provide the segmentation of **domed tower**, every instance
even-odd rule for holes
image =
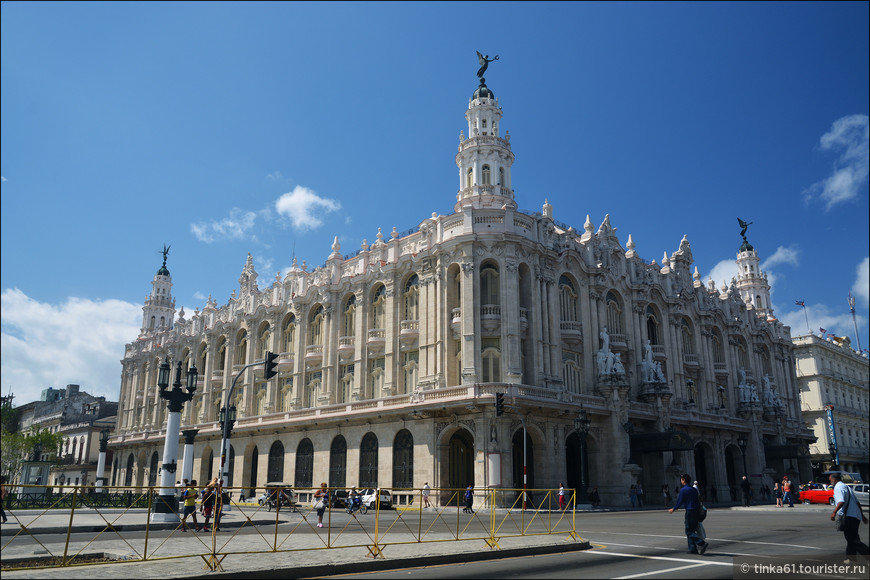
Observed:
[[[465,115],[468,125],[468,138],[461,132],[456,163],[459,169],[460,184],[454,211],[458,212],[469,205],[475,208],[494,207],[498,208],[505,207],[516,208],[513,191],[511,187],[511,168],[515,158],[510,147],[510,136],[507,132],[504,138],[500,137],[499,124],[502,117],[502,111],[494,94],[486,85],[483,74],[489,63],[499,58],[489,59],[477,52],[482,66],[478,72],[479,85],[473,93]]]
[[[760,315],[772,315],[773,311],[770,299],[770,288],[767,278],[767,274],[760,270],[760,260],[754,248],[747,240],[745,234],[749,224],[738,219],[742,228],[741,234],[743,238],[737,257],[738,274],[737,279],[737,287],[743,301],[754,309]]]
[[[146,297],[143,309],[143,320],[140,337],[153,332],[172,328],[175,314],[175,301],[171,294],[172,281],[170,273],[166,266],[167,257],[169,252],[169,247],[164,246],[163,252],[163,263],[152,280],[152,290],[150,295]]]

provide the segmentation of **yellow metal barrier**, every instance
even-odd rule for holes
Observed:
[[[317,488],[296,489],[295,511],[277,505],[273,514],[268,504],[230,502],[231,523],[222,515],[224,501],[218,496],[209,535],[195,532],[197,525],[187,523],[193,531],[185,534],[178,509],[178,522],[152,522],[156,497],[160,497],[161,487],[111,487],[108,493],[97,494],[89,487],[17,486],[17,494],[30,494],[38,507],[8,509],[7,516],[19,526],[15,531],[4,526],[1,551],[4,570],[63,567],[117,561],[145,561],[195,557],[203,558],[205,569],[220,570],[226,557],[237,554],[284,553],[325,549],[366,548],[369,557],[382,559],[389,545],[480,540],[492,549],[500,549],[499,541],[510,536],[564,535],[567,541],[579,541],[575,523],[575,497],[570,495],[565,511],[559,510],[556,491],[547,489],[513,489],[493,488],[476,490],[474,497],[481,506],[468,512],[464,509],[464,489],[431,488],[432,507],[424,508],[422,488],[392,490],[393,498],[402,498],[404,504],[383,510],[378,500],[367,514],[333,506],[326,510],[323,528],[318,528],[312,497]],[[99,542],[100,547],[125,551],[118,560],[93,561],[91,550]],[[64,544],[50,544],[42,540],[46,529],[58,534],[62,528],[66,532]],[[95,537],[79,541],[81,529],[97,529]],[[38,546],[48,555],[34,563],[33,547]],[[241,487],[223,489],[235,495]],[[172,487],[172,496],[182,491]],[[330,489],[330,498],[335,499],[334,489]]]

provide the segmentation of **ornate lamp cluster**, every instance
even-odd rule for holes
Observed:
[[[160,397],[168,401],[168,408],[170,412],[181,412],[183,408],[184,403],[190,401],[195,394],[198,372],[195,366],[189,368],[186,378],[187,380],[186,393],[182,389],[181,375],[182,371],[182,363],[178,360],[176,371],[176,376],[172,389],[167,391],[170,371],[170,365],[167,359],[160,365],[158,375],[158,386],[160,390]]]

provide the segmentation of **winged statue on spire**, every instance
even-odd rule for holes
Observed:
[[[477,72],[477,76],[482,79],[485,72],[487,68],[489,63],[500,59],[498,54],[493,59],[489,59],[487,55],[483,55],[477,50],[477,54],[481,67]]]
[[[748,222],[748,223],[738,217],[738,222],[741,228],[740,236],[744,238],[742,239],[746,240],[746,232],[748,228],[748,226],[752,224],[754,222]]]

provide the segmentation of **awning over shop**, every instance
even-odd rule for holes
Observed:
[[[808,447],[805,445],[793,444],[782,444],[778,445],[765,445],[765,455],[768,460],[773,459],[781,459],[802,458],[809,457]]]
[[[695,445],[687,433],[678,431],[671,432],[647,433],[632,433],[630,438],[631,453],[646,453],[653,452],[693,450]]]

